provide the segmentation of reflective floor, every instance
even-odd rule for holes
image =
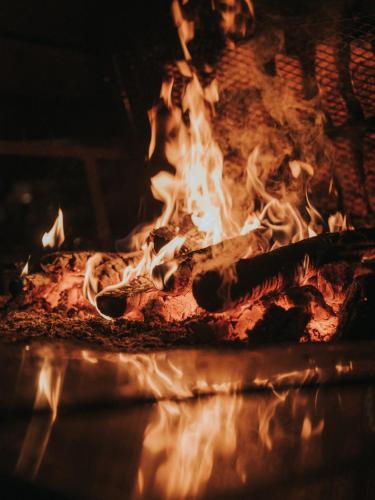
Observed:
[[[135,355],[86,350],[76,345],[54,343],[0,348],[0,447],[0,473],[6,498],[63,498],[82,499],[175,498],[338,498],[342,499],[375,498],[375,347],[373,343],[287,346],[256,351],[229,351],[206,349],[181,350]]]

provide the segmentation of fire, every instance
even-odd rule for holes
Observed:
[[[63,212],[59,208],[57,217],[52,227],[49,232],[44,233],[42,240],[43,247],[58,248],[62,245],[65,239],[63,220]]]
[[[162,83],[159,100],[148,112],[151,136],[148,152],[149,160],[160,162],[159,172],[151,178],[151,192],[163,207],[156,218],[134,229],[126,239],[127,249],[133,251],[131,259],[124,259],[114,273],[106,272],[106,254],[94,254],[83,263],[81,268],[56,273],[40,294],[52,307],[82,303],[82,296],[92,307],[82,308],[79,314],[91,314],[93,308],[107,321],[116,317],[147,320],[152,308],[164,321],[184,320],[201,313],[199,306],[215,313],[214,318],[227,323],[226,335],[246,339],[250,330],[263,320],[267,325],[269,306],[264,297],[272,293],[280,295],[273,301],[278,315],[293,308],[292,313],[306,312],[301,328],[305,335],[302,339],[330,339],[338,323],[338,314],[344,291],[338,287],[333,287],[326,276],[314,267],[308,256],[299,263],[292,280],[285,280],[282,271],[256,286],[248,296],[241,296],[242,303],[227,300],[221,309],[210,308],[199,302],[193,286],[199,273],[205,274],[210,265],[224,282],[218,293],[230,297],[230,290],[240,281],[235,264],[240,260],[318,235],[324,231],[342,231],[350,227],[345,216],[338,212],[324,219],[312,203],[311,186],[315,165],[315,146],[302,147],[309,138],[308,126],[313,126],[312,143],[318,129],[323,134],[323,115],[295,96],[281,101],[272,117],[282,130],[273,137],[271,128],[258,131],[233,143],[227,152],[216,115],[222,89],[214,77],[206,85],[189,51],[189,42],[194,38],[194,24],[184,16],[184,2],[172,0],[172,14],[182,46],[183,60],[176,61],[175,82],[171,77]],[[222,32],[228,37],[237,34],[239,6],[247,35],[251,31],[254,21],[254,11],[251,0],[244,2],[213,2],[212,7],[220,19]],[[61,246],[64,240],[63,214],[61,208],[50,231],[43,235],[43,246],[53,248]],[[267,107],[275,89],[254,70],[261,83],[265,82],[264,108],[272,114]],[[290,286],[304,288],[299,297],[289,298]],[[300,121],[294,113],[316,117],[316,123]],[[176,74],[178,70],[183,77],[183,87]],[[334,187],[331,179],[330,191],[334,197]],[[208,256],[196,262],[206,250]],[[35,289],[31,280],[28,290]]]
[[[20,277],[24,277],[24,276],[28,275],[29,271],[29,264],[31,256],[32,255],[29,255],[27,260],[24,266],[21,271],[20,276]]]
[[[151,189],[155,198],[163,203],[162,213],[155,221],[132,235],[130,248],[142,250],[143,256],[139,261],[126,267],[121,282],[104,289],[101,293],[125,286],[139,276],[147,276],[157,289],[161,289],[178,267],[174,259],[189,236],[194,235],[194,249],[199,249],[263,228],[269,244],[263,250],[269,250],[313,236],[322,231],[324,222],[310,201],[308,195],[309,182],[313,174],[312,166],[302,161],[293,160],[289,162],[290,177],[287,172],[277,181],[273,181],[272,190],[265,184],[271,174],[267,162],[263,161],[263,149],[257,146],[248,157],[245,182],[234,185],[230,177],[225,174],[225,163],[223,155],[214,137],[211,120],[218,97],[218,89],[215,79],[208,88],[203,88],[194,70],[189,66],[191,77],[183,95],[181,109],[173,103],[171,96],[173,81],[165,82],[162,86],[160,103],[149,112],[151,135],[149,153],[151,157],[156,147],[158,122],[160,110],[167,111],[170,123],[169,127],[173,132],[163,145],[166,158],[175,169],[174,175],[162,170],[151,179]],[[162,227],[174,227],[175,237],[156,253],[150,237],[151,231]],[[85,295],[93,305],[95,293],[87,288],[94,266],[86,271],[85,284]],[[236,202],[237,198],[245,200],[245,210],[239,210]],[[156,267],[163,270],[164,276],[155,276],[153,272]],[[184,230],[180,223],[188,218],[190,226]],[[252,248],[248,248],[243,257],[251,256]],[[339,224],[331,222],[332,230]]]
[[[89,301],[92,306],[96,307],[96,296],[98,292],[98,279],[94,276],[94,271],[96,267],[102,261],[102,257],[100,253],[96,253],[87,260],[84,278],[83,285],[83,294]]]

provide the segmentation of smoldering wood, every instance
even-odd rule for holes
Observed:
[[[375,308],[375,276],[374,272],[367,272],[367,273],[356,276],[348,290],[339,315],[339,322],[335,337],[342,340],[374,340],[375,336],[373,320],[373,316]]]
[[[47,253],[41,255],[37,262],[32,265],[37,266],[36,270],[42,270],[45,272],[55,272],[58,270],[71,270],[84,271],[88,260],[98,252],[92,251],[59,251],[55,252]],[[132,252],[100,252],[102,260],[110,266],[119,262],[126,264],[133,260],[137,260],[142,256],[142,252],[136,251]]]
[[[152,280],[142,277],[116,289],[111,289],[101,294],[97,297],[97,306],[100,312],[109,317],[114,318],[123,316],[127,308],[129,300],[136,295],[144,295],[154,293],[171,293],[176,294],[181,293],[190,285],[195,274],[204,270],[210,269],[214,265],[228,265],[233,261],[244,255],[250,246],[255,253],[260,251],[264,248],[265,242],[262,230],[258,230],[251,233],[221,242],[221,243],[179,255],[176,259],[177,270],[167,281],[163,281],[168,263],[157,266],[153,269]],[[152,284],[157,281],[162,285],[163,291],[160,290]]]
[[[157,290],[151,280],[143,276],[141,276],[129,282],[129,284],[110,289],[101,294],[99,293],[96,297],[96,304],[99,311],[105,316],[112,318],[118,318],[123,316],[128,306],[128,299],[137,295],[143,295]]]
[[[305,263],[313,269],[317,270],[324,265],[340,261],[357,262],[369,251],[375,249],[375,229],[362,229],[337,233],[326,233],[265,253],[246,259],[241,259],[233,265],[236,279],[230,283],[226,284],[223,274],[224,267],[217,267],[208,271],[204,271],[195,277],[193,284],[193,295],[199,306],[208,311],[222,311],[238,303],[246,298],[258,299],[264,294],[290,288],[299,284],[299,278],[298,273]]]
[[[248,343],[258,345],[279,342],[299,342],[311,317],[310,313],[303,306],[294,306],[287,310],[275,304],[272,303],[267,309],[264,316],[257,322],[252,330],[248,332]]]

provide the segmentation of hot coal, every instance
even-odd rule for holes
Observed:
[[[375,273],[366,273],[355,278],[349,288],[340,313],[340,319],[336,336],[339,338],[347,340],[375,340],[374,320],[375,302]]]

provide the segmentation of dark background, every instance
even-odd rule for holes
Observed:
[[[53,1],[49,2],[18,0],[14,2],[4,1],[0,7],[0,55],[1,67],[0,90],[0,253],[19,257],[40,247],[41,235],[50,228],[60,205],[64,212],[67,247],[111,247],[116,239],[126,235],[142,215],[138,210],[148,189],[149,175],[144,161],[149,135],[146,111],[157,98],[161,81],[161,61],[173,59],[178,46],[175,32],[170,17],[169,1],[135,2],[119,2]],[[95,157],[98,180],[96,187],[100,187],[99,197],[88,181],[87,155]],[[31,142],[34,148],[31,154],[27,145]],[[97,211],[103,220],[98,224]]]

